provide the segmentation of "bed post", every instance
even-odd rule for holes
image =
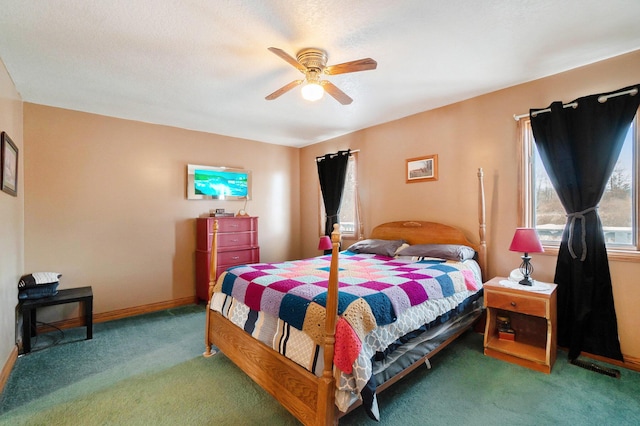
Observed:
[[[338,275],[339,261],[338,263],[340,238],[339,224],[334,224],[334,228],[331,234],[332,246],[331,262],[330,269],[326,309],[324,351],[324,365],[323,374],[319,382],[317,406],[317,415],[316,419],[318,425],[332,425],[337,424],[336,408],[335,403],[335,380],[333,374],[333,362],[335,339],[335,330],[338,311]]]
[[[216,353],[211,351],[211,343],[209,339],[210,319],[210,305],[217,274],[217,244],[218,220],[214,220],[211,247],[210,269],[209,280],[209,285],[208,300],[206,308],[205,346],[205,352],[202,354],[206,357],[210,357]]]
[[[480,239],[479,256],[479,264],[480,264],[483,281],[487,273],[487,257],[486,234],[485,202],[485,198],[483,178],[484,177],[483,168],[478,168],[479,194],[478,206],[479,208],[478,214],[479,222],[479,235]]]

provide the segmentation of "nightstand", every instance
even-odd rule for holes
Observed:
[[[514,282],[510,282],[506,285],[499,283],[508,279],[503,277],[495,277],[484,284],[484,303],[487,315],[484,338],[484,354],[499,359],[520,365],[541,372],[550,373],[557,355],[556,284],[552,284],[536,282],[533,288],[522,286]],[[506,320],[509,331],[500,333],[499,329],[504,326]]]

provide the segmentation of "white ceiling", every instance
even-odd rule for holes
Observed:
[[[640,45],[640,0],[337,0],[315,1],[281,0],[46,0],[0,0],[0,56],[24,101],[99,114],[291,146],[304,146],[375,125],[639,49]],[[370,57],[378,62],[377,70],[326,77],[355,100],[345,107],[327,95],[315,104],[301,99],[299,87],[270,102],[263,97],[302,75],[296,69],[266,49],[277,46],[293,56],[305,46],[327,49],[330,65]]]

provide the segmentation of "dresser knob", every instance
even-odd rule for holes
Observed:
[[[511,306],[515,307],[516,306],[516,302],[513,301],[509,304],[511,304]]]

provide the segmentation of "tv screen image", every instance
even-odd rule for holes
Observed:
[[[187,172],[187,199],[194,199],[242,200],[246,200],[251,198],[251,171],[242,169],[224,167],[193,165],[189,164]]]

